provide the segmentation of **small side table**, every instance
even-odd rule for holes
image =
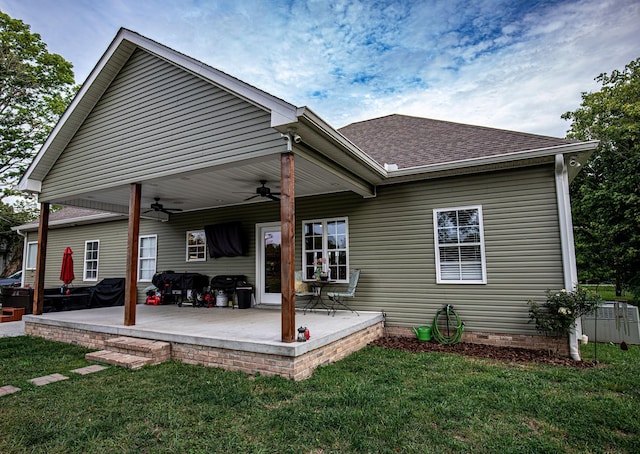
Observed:
[[[312,310],[318,306],[320,306],[328,311],[328,314],[330,314],[332,309],[329,305],[325,304],[323,296],[323,291],[326,286],[333,284],[337,281],[331,280],[312,280],[310,281],[305,281],[309,286],[313,288],[314,295],[310,299],[303,309],[303,313],[306,313],[307,310]]]

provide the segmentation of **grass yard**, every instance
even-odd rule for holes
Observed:
[[[588,289],[594,292],[599,294],[604,301],[632,301],[634,297],[632,293],[627,291],[623,292],[623,296],[616,296],[615,291],[615,286],[608,284],[601,284],[599,285],[583,285],[583,287]]]
[[[317,369],[313,377],[300,383],[272,377],[258,377],[172,362],[132,372],[114,367],[82,377],[68,371],[86,365],[83,348],[23,336],[0,339],[0,386],[11,385],[21,388],[20,392],[0,398],[0,453],[44,452],[115,452],[119,453],[160,452],[174,453],[201,452],[289,453],[368,452],[511,452],[640,453],[640,348],[632,345],[627,352],[609,344],[598,344],[599,367],[587,369],[527,364],[504,364],[489,360],[439,353],[410,353],[371,346],[337,363]],[[27,379],[58,372],[71,379],[39,387],[32,386]],[[593,359],[593,343],[583,349],[585,359]]]

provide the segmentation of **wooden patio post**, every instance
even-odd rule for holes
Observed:
[[[140,216],[141,194],[141,184],[133,183],[130,187],[130,195],[128,225],[127,257],[126,262],[125,303],[124,326],[130,326],[135,325],[137,297],[137,279],[138,257],[139,233]]]
[[[37,249],[37,257],[34,296],[32,312],[35,315],[40,315],[43,313],[44,293],[45,272],[46,264],[46,255],[48,239],[48,230],[50,207],[50,203],[40,203],[40,212]]]
[[[281,229],[281,292],[282,296],[281,329],[282,342],[295,342],[295,336],[295,223],[294,156],[292,152],[281,153],[281,186],[280,207]]]

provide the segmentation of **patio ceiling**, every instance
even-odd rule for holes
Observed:
[[[273,203],[268,198],[257,197],[249,201],[244,200],[256,194],[256,188],[260,186],[260,180],[267,180],[266,186],[273,192],[280,192],[280,154],[202,170],[157,177],[152,174],[142,182],[142,213],[149,209],[155,198],[159,198],[164,207],[178,208],[185,212],[225,206],[255,203]],[[299,155],[295,159],[295,189],[296,197],[304,197],[320,194],[349,191],[354,191],[354,183],[337,172],[312,162]],[[130,189],[129,183],[104,190],[79,194],[67,199],[55,201],[52,203],[124,213],[128,212]],[[166,215],[151,212],[142,215],[166,220]]]

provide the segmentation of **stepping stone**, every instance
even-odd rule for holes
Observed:
[[[108,368],[105,366],[99,365],[95,364],[97,365],[92,365],[77,369],[70,371],[81,375],[86,375],[92,373],[98,372]]]
[[[0,397],[11,394],[21,391],[21,389],[10,385],[5,385],[7,386],[0,387]]]
[[[32,379],[27,380],[36,386],[42,386],[59,381],[66,380],[70,378],[57,373]]]

